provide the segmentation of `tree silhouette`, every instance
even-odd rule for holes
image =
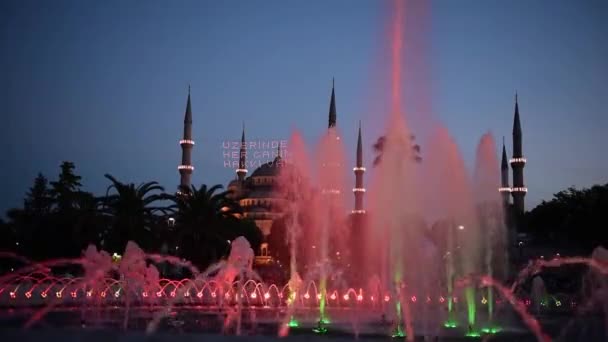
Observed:
[[[104,248],[110,251],[122,253],[128,241],[133,241],[144,247],[148,246],[151,242],[152,230],[159,222],[162,218],[156,214],[166,212],[166,207],[153,205],[157,202],[168,198],[167,195],[163,194],[164,188],[156,182],[151,182],[143,183],[137,186],[132,183],[126,184],[119,181],[111,175],[107,174],[104,176],[113,183],[107,189],[108,195],[103,199],[102,212],[109,220],[110,224],[106,233],[107,243],[104,243]],[[113,194],[108,193],[113,190]]]
[[[229,242],[239,236],[245,236],[256,251],[261,241],[261,233],[257,227],[252,221],[245,219],[238,219],[237,215],[242,214],[242,209],[238,203],[230,198],[231,191],[215,192],[224,188],[220,184],[208,188],[204,183],[197,189],[194,185],[190,188],[180,188],[181,194],[173,197],[176,220],[176,231],[175,246],[179,254],[200,265],[206,265],[226,255],[229,251]]]
[[[579,190],[572,187],[554,194],[553,200],[544,201],[524,216],[524,230],[532,235],[539,244],[556,244],[571,247],[581,248],[588,252],[600,245],[608,247],[608,208],[608,184],[607,184]]]
[[[61,170],[58,180],[50,183],[52,188],[51,193],[55,200],[56,206],[56,211],[63,213],[74,209],[76,198],[81,186],[82,186],[80,182],[81,178],[80,176],[74,174],[75,164],[65,160],[60,166]]]
[[[377,140],[372,147],[376,155],[374,159],[373,166],[376,166],[380,164],[385,147],[386,143],[386,136],[380,136]],[[422,162],[422,159],[420,155],[421,151],[421,147],[415,143],[415,136],[411,134],[410,138],[412,145],[412,157],[414,161],[418,163]]]
[[[24,202],[24,210],[30,215],[40,216],[49,214],[51,210],[53,201],[50,190],[48,187],[48,181],[45,176],[40,173],[35,179],[34,184],[26,195],[26,198]]]

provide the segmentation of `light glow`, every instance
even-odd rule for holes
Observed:
[[[240,173],[241,172],[246,173],[249,171],[246,169],[242,169],[238,168],[240,169],[236,169],[236,173]]]
[[[357,172],[355,171],[366,171],[366,168],[364,167],[354,167],[353,170],[353,171]]]
[[[341,193],[340,190],[334,189],[327,189],[329,190],[323,189],[322,192],[324,194],[339,194]]]
[[[192,140],[187,139],[183,139],[179,141],[180,145],[195,145],[195,142]]]
[[[502,192],[510,192],[512,191],[510,187],[501,187],[497,189],[499,190],[497,191]]]
[[[352,210],[351,213],[356,214],[364,214],[367,212],[364,210]]]
[[[514,187],[510,190],[513,192],[526,192],[528,191],[527,187]]]
[[[510,159],[510,163],[525,163],[527,162],[526,158],[520,157],[522,158],[514,158]]]
[[[179,165],[178,168],[178,170],[194,170],[194,167],[191,165]]]
[[[366,192],[366,189],[364,188],[353,188],[353,192]]]

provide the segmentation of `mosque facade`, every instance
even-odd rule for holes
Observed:
[[[229,182],[230,197],[239,203],[243,210],[243,217],[248,218],[254,221],[263,234],[265,241],[271,232],[274,221],[282,217],[287,200],[276,190],[280,169],[286,165],[285,150],[281,151],[281,143],[273,154],[274,159],[258,167],[249,174],[247,159],[245,127],[243,124],[238,162],[235,178]],[[526,161],[523,154],[522,133],[518,103],[516,94],[513,130],[513,151],[511,160],[507,160],[506,146],[503,138],[501,170],[501,185],[498,191],[502,194],[503,205],[508,212],[518,215],[524,213],[524,200],[527,190],[524,184],[524,168]],[[355,176],[355,182],[353,190],[354,198],[354,207],[351,212],[351,222],[355,223],[353,229],[360,229],[365,220],[366,212],[364,205],[364,195],[366,190],[364,186],[364,174],[366,170],[363,163],[363,154],[361,124],[359,126],[356,153],[356,163],[353,169]],[[180,189],[190,187],[191,175],[194,170],[191,156],[194,145],[192,134],[192,109],[189,88],[184,123],[184,132],[180,144],[182,151],[182,160],[178,168],[180,175]],[[335,87],[332,83],[328,120],[328,129],[336,126],[337,119]],[[265,264],[273,261],[269,251],[273,247],[264,242],[256,253],[256,264]],[[513,187],[509,183],[509,164],[513,174]]]

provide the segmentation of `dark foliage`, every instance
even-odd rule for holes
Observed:
[[[253,221],[240,218],[241,208],[237,203],[228,199],[226,192],[214,193],[222,187],[218,185],[208,188],[204,184],[198,189],[193,187],[187,196],[176,197],[165,193],[163,187],[156,182],[149,182],[140,184],[124,183],[109,175],[104,175],[110,182],[106,194],[99,197],[81,190],[81,177],[76,174],[74,163],[63,161],[57,180],[49,183],[45,176],[40,173],[35,179],[33,185],[26,194],[22,208],[11,209],[7,213],[7,222],[0,221],[0,249],[10,251],[34,260],[69,257],[78,257],[90,243],[110,252],[122,253],[128,241],[134,241],[147,252],[163,252],[176,255],[195,262],[201,269],[227,255],[229,251],[229,242],[239,236],[245,236],[257,252],[262,239],[261,233]],[[175,217],[175,224],[169,224],[169,217]]]
[[[237,202],[230,199],[228,191],[215,193],[222,188],[221,184],[209,188],[205,185],[201,185],[198,189],[194,186],[190,189],[180,189],[183,195],[172,196],[172,200],[176,203],[171,208],[176,210],[176,224],[174,244],[177,248],[179,255],[199,264],[206,265],[227,255],[229,251],[229,242],[240,236],[246,237],[254,250],[258,250],[262,238],[261,232],[253,222],[247,219],[239,219],[242,209]]]
[[[585,250],[589,252],[598,246],[608,247],[608,197],[608,184],[604,185],[596,185],[590,188],[579,190],[572,188],[559,192],[549,201],[544,201],[525,215],[523,229],[534,238],[536,243],[568,246]]]

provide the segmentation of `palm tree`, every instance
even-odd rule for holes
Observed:
[[[76,239],[78,243],[76,243],[79,253],[83,250],[90,244],[94,244],[98,247],[101,247],[100,243],[103,237],[104,229],[107,223],[108,217],[103,215],[101,209],[105,199],[104,197],[97,197],[90,193],[81,191],[76,194],[75,204],[78,209],[78,213],[73,224],[72,240]]]
[[[242,210],[239,203],[229,198],[230,191],[225,191],[216,193],[217,190],[223,189],[223,186],[218,184],[209,188],[204,183],[198,190],[193,184],[190,188],[184,187],[180,187],[181,194],[173,197],[176,206],[172,207],[177,209],[177,224],[195,225],[206,224],[216,220],[241,214]]]
[[[220,184],[208,188],[204,183],[197,189],[194,185],[190,188],[182,187],[179,195],[173,197],[175,204],[171,209],[176,209],[176,221],[177,231],[175,243],[181,255],[198,264],[206,265],[225,255],[229,250],[229,241],[241,235],[245,236],[253,246],[260,243],[261,235],[253,223],[246,220],[238,219],[243,210],[237,202],[229,198],[230,191],[215,192],[223,188]]]
[[[373,164],[375,166],[379,165],[381,161],[382,156],[386,142],[386,136],[382,136],[377,139],[377,142],[373,145],[373,149],[376,154]],[[410,139],[412,143],[412,152],[413,158],[415,162],[420,163],[422,160],[421,155],[420,157],[421,148],[418,144],[414,143],[415,139],[415,135],[410,135]]]
[[[123,251],[128,241],[134,241],[141,246],[145,246],[149,241],[153,227],[159,222],[161,218],[157,213],[166,213],[168,208],[161,206],[153,206],[156,202],[171,198],[164,193],[164,188],[156,182],[151,182],[143,183],[137,186],[132,183],[126,184],[117,180],[112,176],[106,173],[105,177],[109,179],[112,183],[107,189],[106,196],[103,201],[102,213],[110,218],[111,223],[109,229],[106,233],[106,237],[109,243],[105,244],[106,249],[119,252]],[[109,194],[110,190],[114,190],[114,194]],[[161,193],[152,193],[159,190]]]

